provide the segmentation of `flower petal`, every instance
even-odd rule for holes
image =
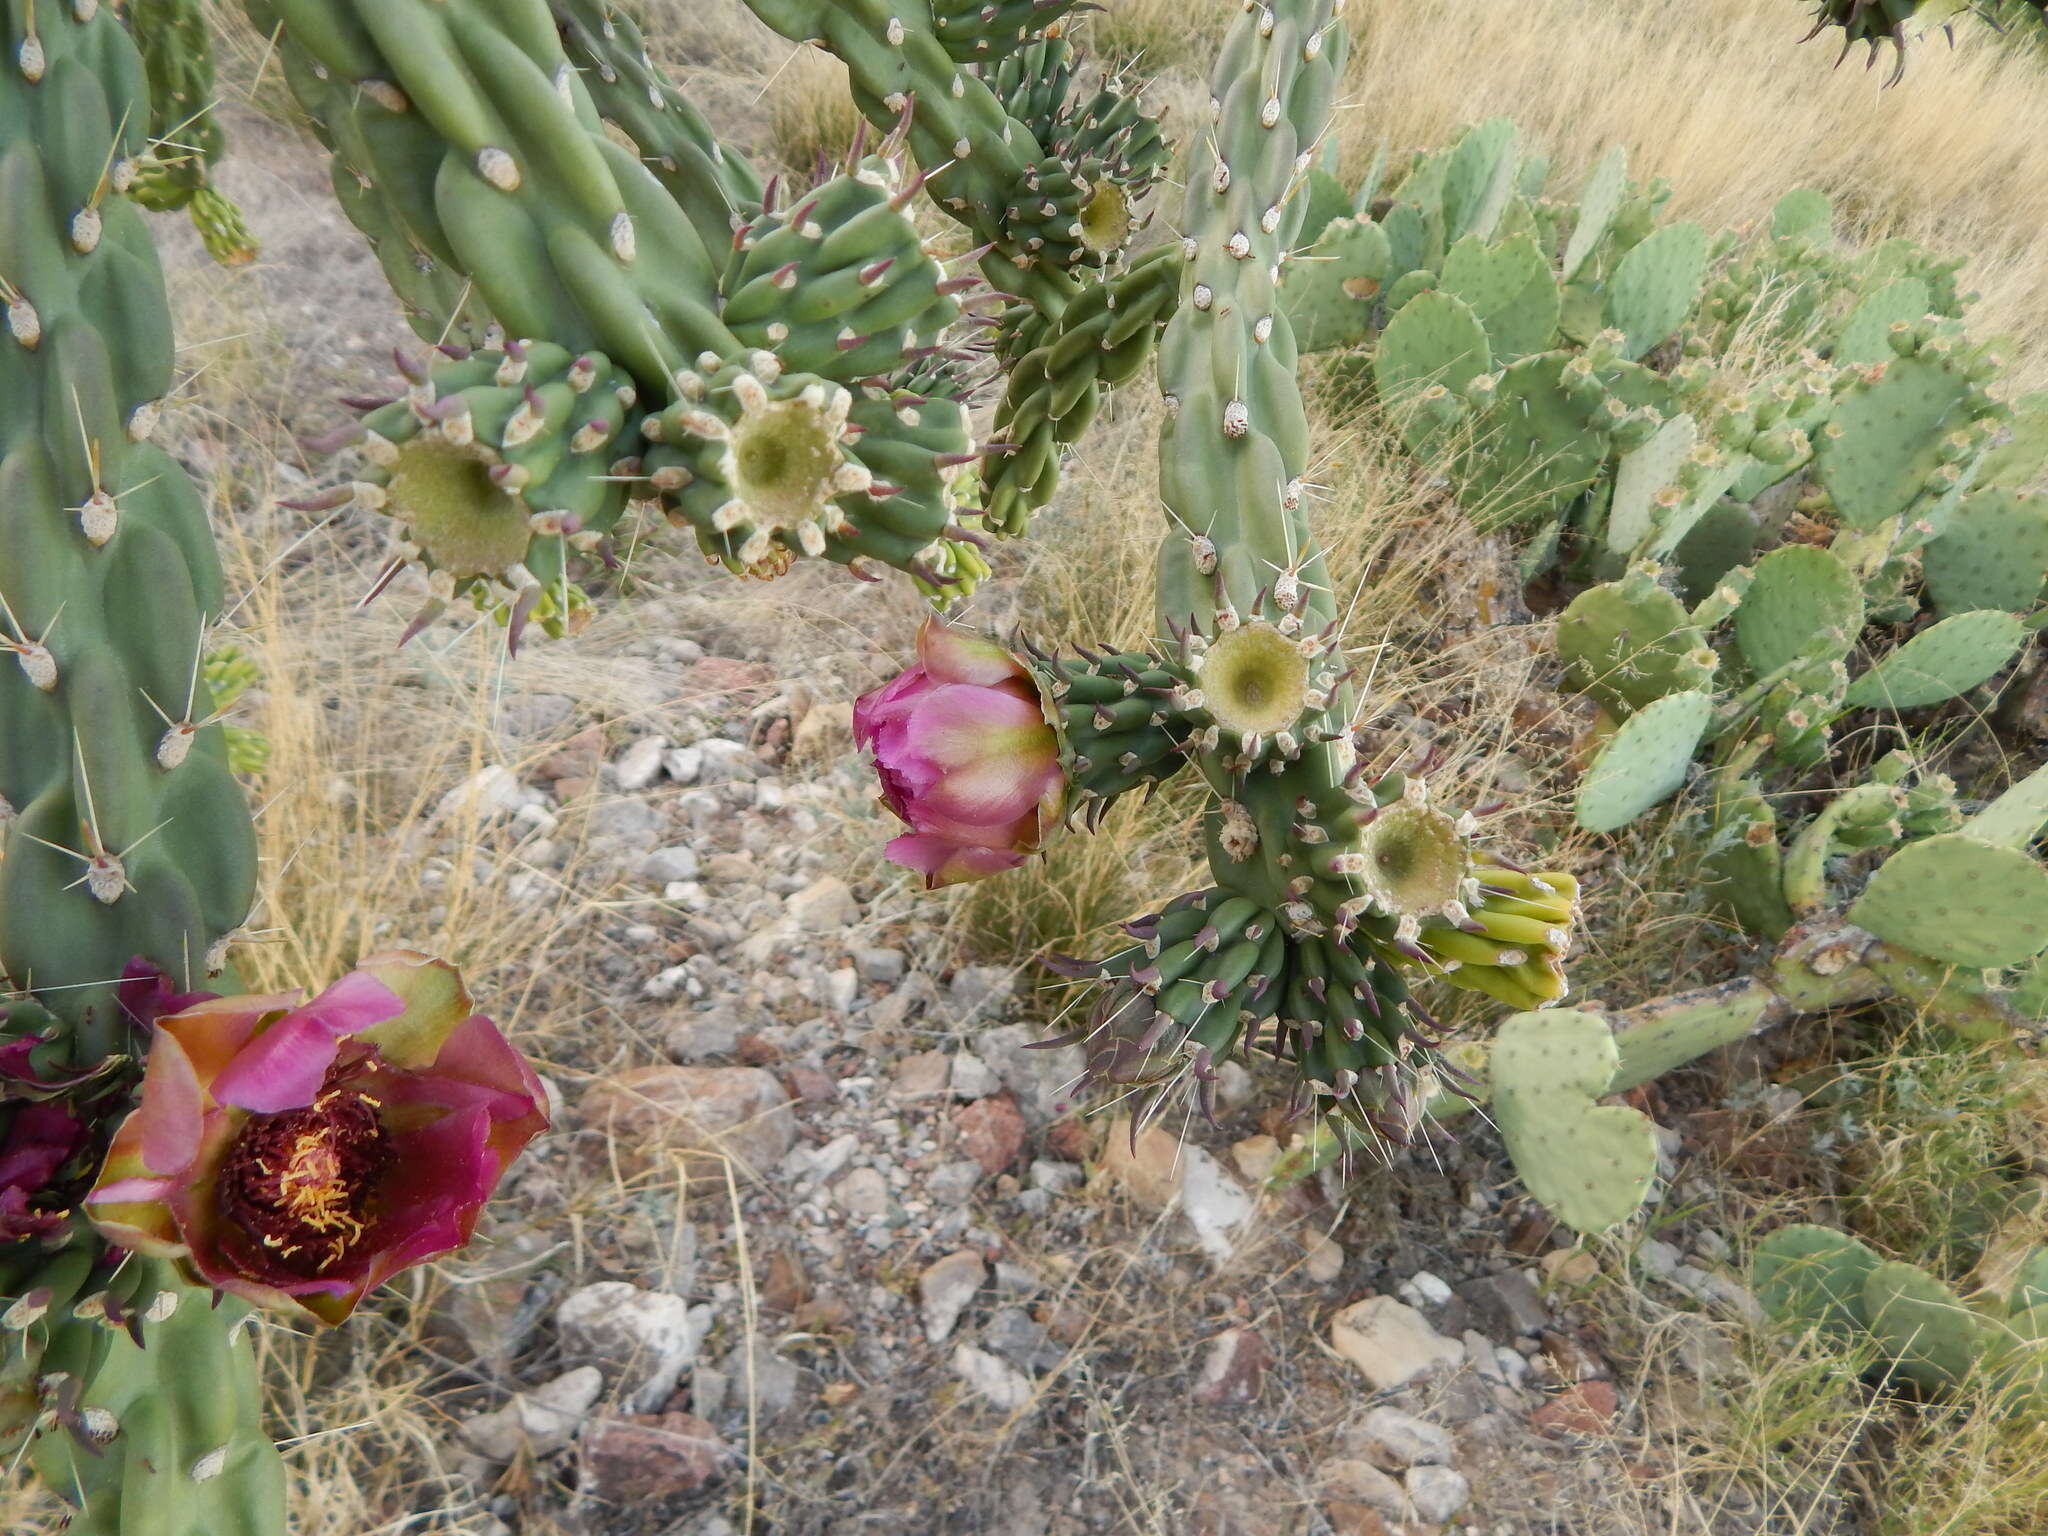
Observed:
[[[954,884],[971,882],[1018,867],[1024,862],[1027,855],[1012,850],[961,845],[936,836],[913,834],[893,838],[883,850],[890,861],[925,874],[927,889],[937,889]]]
[[[1006,648],[984,636],[928,618],[921,626],[916,639],[921,667],[939,682],[995,686],[1027,675],[1025,669]]]

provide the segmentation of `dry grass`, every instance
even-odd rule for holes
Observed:
[[[849,93],[846,67],[832,56],[812,48],[798,49],[765,86],[763,98],[767,113],[769,150],[782,167],[801,178],[811,178],[819,167],[842,161],[864,122]]]

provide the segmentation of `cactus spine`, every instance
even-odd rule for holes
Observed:
[[[137,961],[182,992],[223,968],[222,945],[249,910],[255,865],[251,815],[231,772],[203,673],[207,627],[222,611],[222,578],[199,497],[179,465],[149,439],[171,381],[172,347],[164,282],[140,214],[121,194],[132,185],[150,117],[142,59],[111,8],[8,4],[0,76],[0,294],[7,322],[0,344],[0,674],[0,1015],[9,1044],[30,1047],[43,1076],[104,1073],[118,1086],[132,1039],[114,984]],[[102,1536],[273,1536],[282,1521],[282,1470],[259,1422],[253,1350],[228,1342],[239,1308],[215,1311],[153,1262],[109,1259],[82,1224],[0,1247],[1,1421],[60,1496],[77,1504],[70,1529]]]

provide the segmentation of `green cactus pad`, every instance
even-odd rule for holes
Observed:
[[[1583,357],[1555,351],[1526,357],[1509,366],[1488,389],[1467,391],[1475,406],[1470,445],[1460,453],[1452,474],[1468,514],[1483,530],[1537,521],[1560,510],[1596,480],[1606,459],[1611,439],[1602,427],[1607,382]]]
[[[1993,609],[1982,609],[1947,617],[1885,656],[1878,664],[1856,678],[1844,701],[1855,708],[1909,709],[1943,702],[1983,683],[2007,665],[2027,639],[2027,628],[2012,614]]]
[[[1782,196],[1773,208],[1770,228],[1773,239],[1815,245],[1832,237],[1833,204],[1825,193],[1812,188],[1797,188]]]
[[[1606,239],[1628,189],[1626,150],[1619,146],[1611,147],[1589,174],[1580,200],[1578,217],[1561,261],[1560,274],[1565,283],[1574,280]]]
[[[1625,334],[1622,356],[1637,360],[1676,331],[1696,303],[1706,272],[1708,245],[1705,229],[1692,222],[1658,228],[1628,251],[1610,278],[1605,303],[1606,322]]]
[[[1910,511],[1925,492],[1938,485],[1937,475],[1946,465],[1947,438],[1974,419],[1972,384],[1951,358],[1924,353],[1888,359],[1879,377],[1858,381],[1842,394],[1815,444],[1816,472],[1845,523],[1866,532]]]
[[[1882,1262],[1875,1252],[1847,1233],[1808,1224],[1796,1224],[1773,1231],[1758,1246],[1754,1261],[1755,1290],[1759,1302],[1774,1319],[1824,1331],[1842,1340],[1860,1337],[1866,1326],[1863,1308],[1866,1282]]]
[[[1441,201],[1445,241],[1454,242],[1472,234],[1484,239],[1490,236],[1515,185],[1519,169],[1518,130],[1511,118],[1497,117],[1475,125],[1464,134],[1444,165]]]
[[[1629,555],[1643,546],[1656,533],[1659,516],[1667,510],[1658,500],[1660,494],[1677,484],[1680,472],[1695,449],[1699,431],[1693,416],[1681,412],[1665,422],[1643,446],[1621,456],[1616,468],[1606,530],[1606,545],[1618,554]]]
[[[1869,1329],[1895,1373],[1926,1391],[1935,1392],[1959,1385],[1977,1369],[1994,1335],[1988,1322],[1942,1283],[1915,1266],[1897,1261],[1875,1265],[1864,1280],[1862,1308]]]
[[[1435,385],[1454,396],[1491,367],[1490,347],[1483,325],[1470,306],[1452,294],[1423,292],[1400,309],[1382,334],[1374,355],[1374,373],[1382,405],[1391,419],[1405,422],[1404,436],[1411,450],[1420,455],[1433,451],[1442,431],[1430,414],[1416,408],[1418,398]]]
[[[2038,607],[2048,586],[2048,496],[1992,488],[1963,496],[1939,536],[1926,545],[1921,559],[1927,591],[1938,613],[1947,616],[1978,609],[1996,609],[2025,614]]]
[[[1697,519],[1670,555],[1677,568],[1679,590],[1687,600],[1708,605],[1731,572],[1753,558],[1761,529],[1753,508],[1723,496]],[[1696,622],[1703,622],[1703,616],[1696,615]]]
[[[1926,282],[1916,277],[1900,277],[1865,295],[1844,321],[1831,352],[1831,359],[1839,364],[1863,366],[1889,362],[1894,355],[1889,341],[1894,325],[1916,321],[1928,313],[1931,301]]]
[[[1576,816],[1580,826],[1593,831],[1613,831],[1636,818],[1683,787],[1693,754],[1713,720],[1714,696],[1696,691],[1669,695],[1654,701],[1622,724],[1608,741],[1582,781],[1576,801]]]
[[[1560,300],[1557,284],[1534,239],[1524,232],[1490,246],[1475,234],[1459,240],[1447,253],[1438,282],[1439,290],[1466,300],[1487,331],[1493,362],[1501,365],[1552,346],[1557,332]]]
[[[1849,920],[1901,948],[1946,963],[1976,967],[2011,966],[2027,961],[2048,947],[2048,870],[2021,851],[1981,841],[1963,833],[1950,833],[1906,844],[1885,861],[1847,913]]]
[[[1296,252],[1283,273],[1282,307],[1294,328],[1299,347],[1304,353],[1355,345],[1369,335],[1381,288],[1389,277],[1391,262],[1385,233],[1372,221],[1341,217],[1328,223],[1313,246]]]
[[[1590,588],[1574,600],[1558,622],[1557,647],[1568,685],[1591,695],[1619,719],[1668,694],[1711,688],[1718,660],[1678,599],[1647,576],[1633,576],[1627,580]]]
[[[1735,615],[1735,637],[1744,661],[1761,676],[1804,657],[1846,655],[1865,623],[1862,591],[1851,569],[1830,551],[1807,545],[1784,545],[1757,561],[1755,576]]]
[[[2043,767],[2014,784],[1968,821],[1963,829],[1974,839],[2005,847],[2024,850],[2048,825],[2048,767]]]
[[[2034,393],[2014,400],[2007,435],[1984,454],[1975,483],[1984,488],[2027,489],[2048,469],[2048,393]]]
[[[1519,1013],[1505,1021],[1488,1048],[1488,1076],[1492,1113],[1524,1185],[1560,1220],[1581,1234],[1603,1231],[1629,1219],[1640,1208],[1658,1168],[1655,1128],[1641,1112],[1623,1105],[1598,1105],[1597,1100],[1609,1092],[1620,1058],[1609,1024],[1598,1015],[1568,1010]]]

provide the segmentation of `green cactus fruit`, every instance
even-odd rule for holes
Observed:
[[[424,571],[430,597],[413,625],[424,625],[455,600],[466,600],[506,625],[513,650],[529,621],[556,637],[579,624],[588,603],[576,578],[585,559],[608,553],[610,536],[623,515],[638,466],[628,423],[638,419],[632,382],[600,354],[575,355],[547,342],[511,342],[499,350],[452,357],[428,367],[406,363],[411,386],[400,400],[371,410],[342,439],[360,443],[369,462],[353,493],[360,504],[388,515],[394,523],[393,559],[379,579],[380,590],[403,563]]]
[[[1863,1280],[1862,1310],[1869,1329],[1893,1373],[1931,1394],[1962,1384],[1979,1368],[1994,1334],[1988,1320],[1963,1302],[1951,1289],[1913,1265],[1894,1261],[1876,1264]]]
[[[1620,261],[1608,283],[1605,301],[1606,324],[1625,333],[1621,355],[1631,360],[1639,359],[1678,329],[1696,302],[1707,271],[1707,235],[1699,224],[1683,223],[1659,228],[1634,245]]]
[[[1560,278],[1565,283],[1573,282],[1604,244],[1628,189],[1627,156],[1624,148],[1615,145],[1607,151],[1589,174],[1580,198],[1577,218],[1560,262]]]
[[[767,354],[755,354],[749,364],[727,364],[708,376],[684,371],[676,381],[683,398],[642,424],[650,443],[641,468],[673,520],[691,526],[706,557],[736,573],[772,578],[799,555],[824,556],[866,575],[878,564],[908,571],[930,594],[948,597],[970,593],[988,569],[958,508],[956,483],[971,454],[964,411],[957,399],[863,386],[859,394],[816,376],[778,374]]]
[[[1557,1218],[1579,1233],[1602,1232],[1631,1218],[1643,1203],[1657,1170],[1657,1140],[1652,1122],[1633,1107],[1597,1103],[1609,1092],[1620,1062],[1613,1031],[1599,1015],[1569,1010],[1518,1013],[1505,1021],[1489,1046],[1487,1067],[1492,1113],[1523,1183]]]
[[[2048,869],[2018,850],[1978,840],[1965,833],[1951,833],[1906,844],[1885,861],[1847,912],[1849,920],[1894,945],[1943,963],[1975,967],[2014,966],[2030,960],[2048,946]]]
[[[1335,732],[1327,717],[1342,667],[1324,638],[1301,635],[1299,621],[1285,625],[1259,619],[1245,624],[1221,614],[1213,638],[1192,630],[1184,635],[1176,670],[1184,680],[1172,697],[1177,712],[1228,773],[1241,774],[1273,759],[1292,760],[1307,748],[1333,739]]]
[[[210,627],[224,611],[222,580],[200,497],[182,467],[151,439],[172,380],[173,346],[163,278],[140,211],[119,194],[143,150],[148,111],[142,63],[111,7],[12,8],[0,31],[0,373],[0,976],[33,995],[62,1023],[64,1061],[84,1071],[132,1049],[130,1025],[114,1004],[114,983],[133,959],[147,958],[189,989],[223,966],[224,939],[248,917],[255,882],[255,838],[245,798],[231,771],[201,669]]]
[[[741,153],[718,139],[706,119],[652,60],[636,17],[614,0],[549,0],[566,57],[579,74],[601,119],[632,142],[642,161],[689,216],[708,250],[718,250],[737,222],[756,217],[764,200],[761,177]]]
[[[771,353],[787,372],[814,374],[845,384],[897,372],[907,356],[932,347],[960,315],[952,284],[926,250],[907,208],[908,191],[901,163],[871,155],[849,172],[831,178],[783,209],[766,211],[739,229],[730,263],[722,276],[720,319],[742,346]]]
[[[1455,396],[1491,367],[1490,346],[1482,323],[1469,305],[1450,293],[1423,293],[1404,305],[1386,326],[1373,355],[1374,376],[1382,405],[1390,419],[1403,424],[1403,435],[1411,451],[1421,456],[1435,451],[1442,438],[1441,420],[1421,403],[1432,388]]]
[[[1773,1318],[1823,1332],[1844,1342],[1862,1337],[1868,1326],[1863,1302],[1868,1279],[1882,1262],[1878,1255],[1852,1235],[1810,1224],[1795,1224],[1774,1230],[1758,1245],[1754,1261],[1756,1299]]]
[[[1844,322],[1829,355],[1837,364],[1866,367],[1888,362],[1893,356],[1889,340],[1895,325],[1913,323],[1929,313],[1931,300],[1926,282],[1916,277],[1900,277],[1862,297]]]
[[[1060,740],[1062,766],[1075,807],[1096,823],[1116,796],[1141,787],[1155,787],[1185,766],[1190,750],[1191,722],[1173,706],[1171,695],[1186,679],[1144,653],[1090,653],[1077,659],[1034,654],[1030,660]]]
[[[1791,909],[1803,917],[1831,904],[1827,878],[1828,861],[1841,852],[1893,845],[1904,836],[1903,816],[1907,792],[1892,783],[1868,782],[1852,786],[1835,795],[1795,838],[1785,857],[1782,887]]]
[[[1985,682],[2009,664],[2028,638],[2027,628],[2015,615],[1994,609],[1981,609],[1945,618],[1886,655],[1876,665],[1858,676],[1847,692],[1846,703],[1854,708],[1907,709],[1943,702]]]
[[[1595,697],[1617,720],[1666,695],[1684,691],[1711,690],[1718,659],[1677,598],[1657,584],[1654,574],[1639,569],[1620,582],[1593,587],[1576,597],[1559,620],[1557,646],[1567,685]]]
[[[1580,826],[1593,831],[1613,831],[1640,816],[1684,786],[1694,752],[1713,721],[1714,701],[1712,694],[1696,691],[1668,695],[1652,702],[1623,722],[1608,740],[1583,779],[1576,800],[1576,817]]]
[[[215,68],[211,37],[200,0],[131,0],[127,10],[131,33],[141,51],[149,80],[151,157],[138,164],[128,193],[139,203],[158,212],[186,207],[209,255],[224,266],[242,266],[253,260],[259,251],[237,208],[210,182],[209,169],[225,145],[215,114]]]
[[[1645,546],[1658,529],[1659,521],[1680,499],[1677,484],[1680,471],[1694,453],[1698,440],[1697,424],[1690,414],[1680,413],[1663,423],[1645,443],[1620,457],[1616,467],[1605,535],[1607,547],[1626,556]]]
[[[1329,221],[1313,245],[1295,252],[1283,274],[1282,303],[1303,353],[1352,346],[1369,336],[1381,289],[1391,270],[1388,243],[1380,227],[1369,220],[1340,217]]]
[[[1952,616],[1983,608],[2026,614],[2038,608],[2048,587],[2048,495],[1993,489],[1975,491],[1961,499],[1943,532],[1923,548],[1922,563],[1927,592],[1938,614]]]
[[[1845,524],[1862,531],[1876,530],[1889,519],[1912,515],[1925,499],[1936,498],[1955,488],[1962,477],[1956,461],[1984,443],[1996,411],[1973,376],[1981,363],[1958,347],[1950,331],[1936,330],[1924,335],[1908,327],[1891,332],[1894,351],[1907,351],[1852,378],[1837,400],[1830,418],[1820,431],[1815,444],[1815,472]]]
[[[67,1530],[80,1536],[273,1536],[283,1529],[284,1469],[264,1426],[254,1322],[245,1304],[191,1289],[178,1280],[167,1263],[131,1258],[114,1285],[128,1293],[135,1321],[133,1334],[87,1306],[107,1292],[75,1305],[60,1323],[55,1312],[39,1326],[50,1330],[39,1385],[51,1424],[32,1442],[27,1455],[44,1482],[74,1507]]]
[[[1744,662],[1761,677],[1808,657],[1847,655],[1864,624],[1863,595],[1853,573],[1836,554],[1808,545],[1786,545],[1773,550],[1756,563],[1754,577],[1735,615],[1735,638]]]
[[[1501,365],[1553,346],[1558,327],[1559,293],[1548,264],[1531,235],[1518,234],[1490,246],[1471,234],[1450,247],[1439,277],[1438,290],[1464,299],[1480,320],[1488,336],[1492,359]]]

